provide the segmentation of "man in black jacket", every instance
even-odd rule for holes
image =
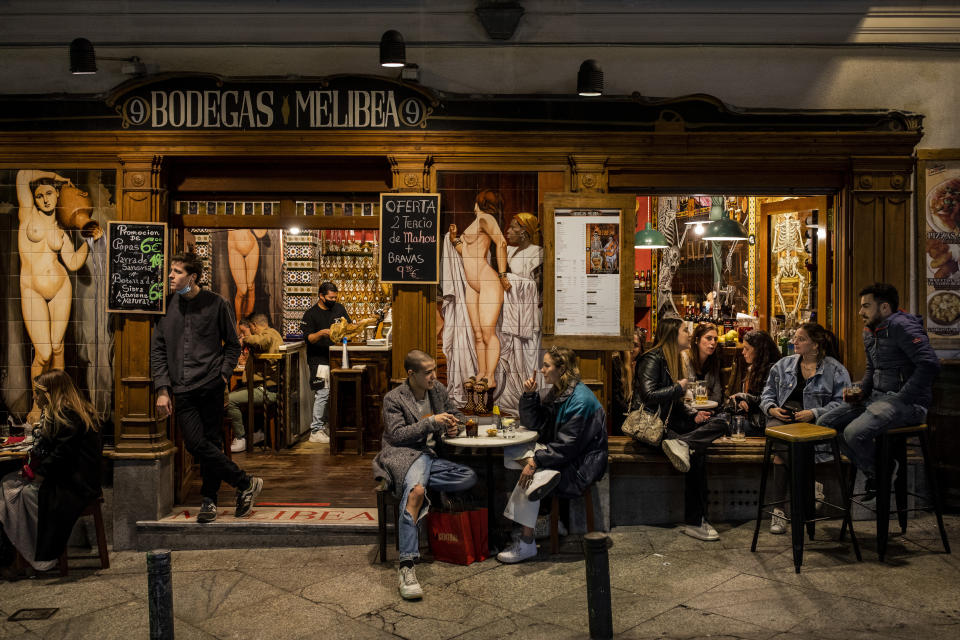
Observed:
[[[301,331],[307,344],[307,359],[311,377],[317,381],[312,416],[310,442],[321,443],[329,443],[328,419],[329,408],[329,351],[333,343],[330,337],[331,326],[341,318],[345,319],[348,324],[352,321],[344,306],[338,302],[338,289],[334,283],[327,281],[319,285],[319,297],[317,303],[305,312],[301,322]]]
[[[918,316],[899,311],[899,294],[891,284],[876,283],[860,291],[860,316],[864,324],[863,338],[867,362],[860,396],[849,399],[847,404],[822,415],[818,423],[841,431],[840,445],[844,452],[867,476],[870,494],[875,473],[875,437],[889,428],[923,423],[932,399],[932,386],[940,368],[939,361]]]
[[[224,299],[215,293],[201,289],[198,283],[203,265],[194,253],[183,253],[172,257],[169,278],[172,294],[167,301],[167,312],[155,324],[151,344],[151,373],[157,394],[156,405],[158,417],[165,418],[172,413],[171,393],[175,400],[176,417],[182,431],[186,448],[200,465],[202,479],[201,494],[203,502],[196,520],[201,523],[213,522],[217,514],[217,494],[222,480],[233,486],[237,492],[235,517],[246,517],[251,513],[254,500],[262,488],[262,478],[249,476],[223,453],[220,433],[223,421],[225,387],[238,361],[240,349],[232,308]]]

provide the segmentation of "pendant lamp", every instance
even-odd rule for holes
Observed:
[[[702,238],[708,241],[734,241],[745,240],[748,238],[748,234],[742,225],[738,221],[730,219],[727,211],[724,211],[721,218],[713,221],[708,224]]]

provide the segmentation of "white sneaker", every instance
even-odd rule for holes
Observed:
[[[537,556],[537,547],[535,541],[529,542],[525,542],[519,538],[506,549],[497,554],[497,560],[506,564],[518,563]]]
[[[399,567],[399,591],[402,598],[409,600],[421,599],[423,596],[423,590],[418,581],[415,571],[415,567]]]
[[[235,438],[231,445],[231,452],[234,453],[244,452],[246,449],[246,438]]]
[[[685,526],[681,531],[688,536],[705,541],[714,541],[719,540],[719,534],[703,517],[700,526],[696,527],[689,525]]]
[[[690,456],[689,447],[685,442],[678,439],[666,439],[662,441],[661,447],[664,452],[676,470],[685,473],[689,471],[690,467]]]
[[[824,487],[823,482],[815,481],[814,486],[815,508],[817,512],[821,511],[823,506],[823,502],[825,499]]]
[[[329,443],[329,436],[326,432],[322,430],[312,432],[309,438],[309,442],[314,443]]]
[[[775,508],[771,519],[770,528],[770,533],[776,535],[781,535],[786,533],[786,528],[787,522],[785,512],[781,509]]]
[[[546,469],[535,471],[531,482],[525,492],[529,501],[538,501],[551,492],[560,483],[560,472],[555,470]]]

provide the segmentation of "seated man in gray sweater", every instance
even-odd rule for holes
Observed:
[[[473,487],[478,477],[471,468],[439,458],[435,450],[441,449],[443,433],[454,437],[464,416],[451,402],[444,385],[436,380],[436,362],[428,353],[412,349],[406,356],[404,364],[408,380],[386,394],[383,401],[383,430],[382,449],[373,462],[375,479],[388,479],[404,508],[401,514],[398,533],[400,550],[399,591],[403,599],[419,599],[424,594],[415,574],[414,563],[419,557],[419,539],[418,524],[428,512],[430,503],[426,495],[427,488],[445,492],[465,491]]]

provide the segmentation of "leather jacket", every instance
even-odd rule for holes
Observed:
[[[898,311],[880,322],[876,328],[864,328],[863,337],[867,363],[862,385],[864,397],[869,397],[872,391],[893,393],[906,404],[928,407],[932,401],[932,387],[940,369],[939,359],[931,346],[927,335],[923,328],[920,316]]]
[[[640,359],[638,379],[631,405],[632,410],[639,409],[642,404],[645,410],[652,413],[656,410],[662,419],[670,424],[677,424],[683,421],[687,414],[686,408],[683,404],[684,389],[672,379],[662,349],[654,348],[644,354]]]

